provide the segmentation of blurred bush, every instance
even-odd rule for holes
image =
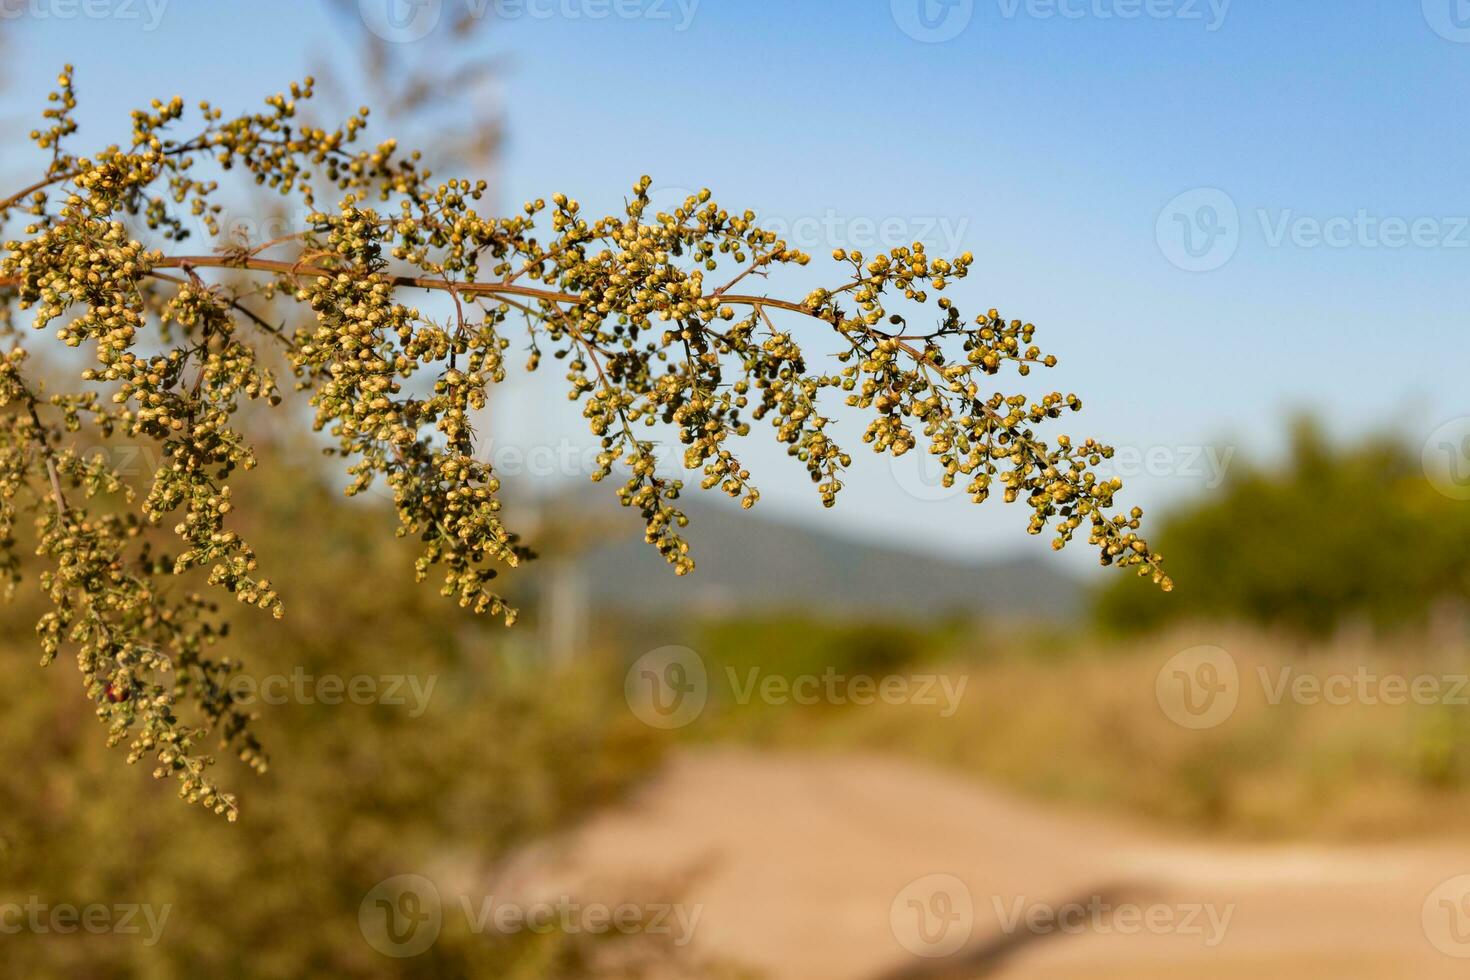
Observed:
[[[290,604],[284,621],[231,607],[232,646],[250,676],[371,678],[383,693],[389,678],[406,677],[431,694],[423,705],[402,685],[404,704],[326,704],[320,696],[258,707],[260,733],[274,761],[264,778],[225,758],[219,774],[242,797],[242,820],[233,826],[172,802],[172,784],[151,780],[147,767],[121,768],[90,711],[75,670],[65,657],[43,671],[25,599],[1,613],[8,683],[0,686],[0,735],[9,765],[0,770],[0,903],[171,905],[162,942],[148,948],[136,934],[0,935],[0,973],[6,976],[173,977],[516,977],[637,975],[638,957],[622,952],[617,972],[606,966],[610,943],[561,934],[475,935],[458,909],[462,892],[477,902],[493,888],[495,866],[510,853],[609,804],[660,758],[656,734],[633,719],[622,700],[622,677],[613,657],[548,667],[529,637],[444,603],[432,585],[413,583],[413,543],[394,540],[385,502],[368,498],[345,503],[302,449],[278,449],[268,465],[238,479],[238,493],[252,495],[248,533]],[[369,947],[358,927],[359,905],[377,882],[409,872],[437,882],[445,907],[443,935],[416,959],[391,959]]]
[[[957,626],[923,629],[912,624],[884,621],[852,622],[835,621],[812,615],[792,615],[707,620],[699,624],[694,643],[712,667],[746,672],[753,668],[789,679],[804,675],[819,675],[827,671],[846,675],[894,673],[936,655],[961,628]]]
[[[1112,582],[1096,597],[1096,620],[1112,630],[1149,629],[1180,619],[1240,620],[1320,636],[1342,626],[1364,623],[1387,628],[1422,625],[1439,606],[1464,603],[1470,592],[1470,505],[1444,496],[1423,476],[1417,452],[1386,436],[1346,448],[1332,447],[1317,424],[1305,419],[1296,423],[1288,459],[1280,467],[1240,466],[1221,490],[1164,517],[1155,540],[1175,579],[1176,591],[1166,596],[1129,581]]]

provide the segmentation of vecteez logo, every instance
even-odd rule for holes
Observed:
[[[367,893],[359,907],[359,927],[368,944],[384,955],[396,958],[407,958],[419,955],[436,943],[441,930],[443,918],[441,898],[437,888],[428,878],[414,874],[404,874],[384,880]]]
[[[890,925],[895,938],[906,951],[923,958],[941,958],[954,955],[969,942],[975,923],[974,902],[970,890],[962,880],[951,874],[930,874],[910,882],[893,899],[890,909]]]
[[[1446,880],[1436,887],[1425,899],[1422,909],[1422,924],[1426,938],[1440,953],[1456,959],[1470,959],[1470,875],[1460,875]]]
[[[707,671],[703,660],[694,650],[680,646],[665,646],[644,654],[630,667],[625,677],[625,698],[634,715],[650,727],[668,730],[686,726],[698,718],[706,705],[709,689]]]
[[[1434,32],[1447,40],[1457,43],[1470,43],[1470,3],[1465,0],[1422,0],[1422,7],[1424,18]]]
[[[891,10],[893,18],[901,30],[911,38],[924,43],[940,43],[954,39],[964,32],[971,22],[975,12],[975,0],[891,0]]]
[[[1422,467],[1426,477],[1435,490],[1449,498],[1461,501],[1470,501],[1470,415],[1450,420],[1436,428],[1424,443],[1421,456]]]
[[[359,0],[359,12],[364,23],[373,34],[390,43],[409,43],[420,40],[433,31],[438,24],[442,14],[442,0]]]
[[[1238,207],[1230,195],[1217,188],[1198,188],[1179,195],[1169,202],[1159,214],[1156,224],[1156,239],[1161,252],[1171,264],[1187,272],[1210,272],[1223,267],[1234,257],[1240,245],[1241,229]]]
[[[1198,646],[1177,653],[1163,665],[1156,676],[1156,698],[1165,715],[1181,727],[1196,730],[1214,728],[1228,720],[1234,713],[1239,702],[1241,685],[1238,665],[1230,653],[1220,647]]]

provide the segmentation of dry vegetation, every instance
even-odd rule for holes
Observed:
[[[941,666],[911,667],[969,676],[960,709],[945,719],[932,707],[878,704],[861,710],[819,711],[727,706],[724,725],[772,741],[862,747],[917,754],[1043,798],[1230,836],[1267,837],[1381,838],[1466,830],[1470,783],[1470,717],[1461,701],[1470,697],[1458,679],[1470,673],[1470,647],[1419,637],[1336,641],[1310,646],[1269,634],[1237,628],[1203,627],[1135,641],[1022,641],[999,652],[960,655]],[[1202,643],[1227,649],[1240,667],[1240,700],[1232,716],[1214,728],[1193,731],[1173,723],[1157,703],[1156,676],[1171,656]],[[1271,698],[1285,677],[1295,683],[1302,677],[1342,677],[1328,699]],[[1439,685],[1439,703],[1394,703],[1393,678],[1433,677]],[[1386,679],[1373,698],[1358,698],[1359,677]],[[1342,683],[1352,683],[1350,697],[1340,698]]]

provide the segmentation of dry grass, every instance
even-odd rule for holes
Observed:
[[[964,697],[956,714],[945,719],[932,707],[903,704],[830,711],[762,713],[763,740],[886,749],[919,755],[1049,799],[1239,837],[1391,838],[1470,830],[1470,705],[1470,688],[1456,679],[1470,674],[1470,648],[1417,640],[1341,642],[1314,650],[1239,630],[1195,629],[1141,642],[1117,645],[1093,641],[1019,653],[958,658],[938,670],[969,677]],[[1239,702],[1232,715],[1212,729],[1191,730],[1174,723],[1161,707],[1155,685],[1161,668],[1177,653],[1204,643],[1227,650],[1239,668]],[[1384,678],[1433,677],[1440,687],[1433,703],[1383,703],[1397,691]],[[1282,680],[1304,677],[1337,678],[1333,701],[1273,695]]]

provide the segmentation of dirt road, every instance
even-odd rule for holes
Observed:
[[[682,755],[628,806],[599,818],[534,861],[535,891],[613,892],[631,882],[674,884],[685,906],[702,906],[690,948],[752,967],[777,980],[957,980],[974,977],[1234,980],[1466,977],[1470,969],[1469,878],[1470,844],[1352,847],[1238,847],[1173,841],[1127,827],[1057,813],[911,761],[880,757],[707,750]]]

